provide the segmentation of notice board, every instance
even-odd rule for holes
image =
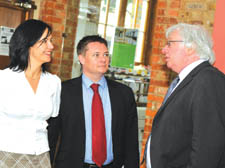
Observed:
[[[115,33],[113,44],[113,48],[111,61],[111,65],[112,67],[125,68],[132,68],[134,67],[134,63],[136,51],[136,45],[137,41],[138,31],[137,29],[116,28]]]

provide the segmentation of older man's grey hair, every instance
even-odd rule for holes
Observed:
[[[184,43],[185,46],[189,48],[194,48],[197,54],[200,58],[200,59],[204,59],[209,61],[209,63],[213,64],[215,60],[215,58],[213,50],[213,42],[211,37],[209,34],[202,26],[198,25],[193,25],[184,23],[181,23],[174,25],[167,29],[166,34],[167,39],[168,37],[173,31],[178,30],[180,35],[183,39]]]

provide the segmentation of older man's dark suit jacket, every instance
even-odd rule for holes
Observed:
[[[82,168],[84,160],[85,152],[85,123],[83,103],[82,92],[82,78],[80,77],[62,83],[61,104],[59,117],[50,119],[48,128],[49,134],[49,142],[51,151],[50,153],[52,161],[55,154],[55,148],[59,132],[61,133],[61,137],[59,146],[55,161],[55,168]],[[114,157],[113,164],[113,168],[119,168],[123,165],[127,168],[138,168],[139,166],[138,135],[137,114],[136,105],[134,97],[132,90],[128,87],[124,85],[114,81],[107,79],[112,111],[112,131],[113,151]]]
[[[207,62],[203,62],[194,69],[178,86],[167,100],[164,105],[161,106],[156,115],[153,122],[150,152],[152,168],[225,168],[225,78],[224,74],[213,67]]]

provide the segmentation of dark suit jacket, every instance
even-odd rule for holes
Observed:
[[[178,86],[167,100],[164,105],[161,106],[156,115],[153,122],[150,153],[152,168],[225,168],[225,75],[212,66],[207,62],[203,62],[194,69]]]
[[[85,152],[85,123],[83,103],[82,92],[82,78],[80,77],[74,79],[63,82],[62,87],[60,112],[59,117],[50,119],[48,128],[51,159],[52,161],[55,154],[55,148],[57,141],[58,134],[61,133],[61,137],[57,155],[55,161],[55,168],[82,168],[84,160]],[[107,79],[112,111],[112,131],[113,151],[114,157],[113,164],[113,168],[119,168],[123,165],[127,168],[139,168],[138,134],[137,115],[136,105],[134,97],[132,90],[128,87],[124,85],[114,81]]]

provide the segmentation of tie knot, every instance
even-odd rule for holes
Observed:
[[[179,80],[179,76],[177,76],[172,82],[169,87],[166,95],[164,99],[163,103],[165,103],[167,99],[171,94],[172,93],[174,88],[175,88],[178,83],[180,79]]]
[[[95,84],[95,83],[91,85],[91,87],[94,92],[98,92],[98,90],[99,84]]]
[[[179,80],[179,76],[177,76],[172,82],[169,89],[170,90],[172,91],[178,83],[180,79]]]
[[[174,80],[174,83],[177,84],[178,84],[178,83],[180,79],[178,75]]]
[[[179,76],[177,76],[171,83],[169,89],[172,91],[179,82],[180,78],[179,80]]]

